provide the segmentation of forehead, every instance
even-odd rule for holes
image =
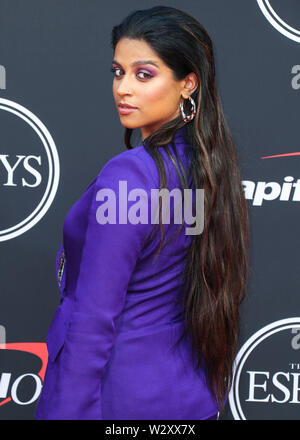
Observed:
[[[131,39],[123,38],[117,43],[114,54],[114,59],[118,62],[122,64],[130,64],[135,61],[143,60],[147,60],[151,61],[159,66],[157,67],[162,67],[164,63],[159,57],[156,52],[152,49],[148,43],[143,40]]]

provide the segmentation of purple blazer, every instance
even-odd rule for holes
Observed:
[[[208,418],[218,412],[217,404],[208,388],[203,370],[194,370],[192,358],[191,342],[186,338],[179,344],[174,346],[183,331],[184,325],[181,314],[183,287],[181,276],[192,236],[185,234],[185,228],[154,258],[160,239],[159,225],[155,235],[149,238],[148,234],[151,229],[151,188],[159,188],[159,175],[155,162],[142,145],[125,151],[110,159],[67,214],[63,229],[63,240],[57,255],[56,266],[57,280],[61,297],[61,303],[56,310],[47,334],[48,362],[42,391],[35,415],[36,419],[175,420],[191,420]],[[149,197],[140,198],[142,207],[148,206],[148,223],[119,222],[118,198],[120,180],[127,181],[127,195],[131,189],[142,188]],[[99,190],[105,188],[112,189],[116,196],[116,223],[99,224],[99,208],[105,199],[100,200]],[[162,147],[158,147],[162,150],[167,172],[169,190],[181,187],[174,165]],[[184,164],[188,166],[186,127],[175,133],[176,149]],[[178,224],[172,224],[172,206],[171,202],[171,224],[164,224],[166,238],[171,237],[178,228]],[[127,211],[140,200],[135,197],[127,202]],[[177,163],[176,156],[172,151],[173,157]],[[124,203],[124,193],[120,198]],[[65,256],[64,266],[62,251]]]

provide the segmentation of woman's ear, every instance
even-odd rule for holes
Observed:
[[[190,72],[185,78],[183,84],[182,95],[184,99],[186,99],[193,94],[193,92],[197,89],[198,85],[198,80],[197,76],[194,72]]]

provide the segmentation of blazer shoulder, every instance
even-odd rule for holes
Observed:
[[[149,153],[146,151],[143,145],[141,145],[124,151],[116,155],[110,159],[107,163],[108,163],[115,160],[120,160],[130,158],[134,161],[135,159],[140,160],[144,163],[151,163],[153,160]]]
[[[150,182],[154,185],[157,185],[159,181],[159,174],[156,165],[154,161],[150,155],[145,149],[143,145],[141,145],[128,150],[126,150],[116,155],[109,159],[101,170],[99,176],[109,173],[114,174],[118,177],[127,175],[128,177],[133,174],[133,176],[142,174]]]

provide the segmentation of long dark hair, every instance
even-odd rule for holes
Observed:
[[[185,271],[186,278],[183,306],[185,329],[192,336],[193,354],[196,347],[197,355],[197,369],[204,360],[208,382],[220,409],[224,410],[224,403],[232,383],[233,365],[237,350],[240,325],[239,307],[246,293],[246,284],[249,268],[249,230],[248,209],[243,192],[236,148],[232,135],[226,121],[215,83],[215,66],[212,42],[206,30],[196,19],[184,12],[175,8],[163,6],[157,6],[144,10],[135,10],[112,30],[111,43],[114,51],[119,40],[123,37],[146,41],[173,73],[175,79],[180,80],[193,71],[198,77],[198,87],[191,96],[195,101],[197,109],[194,119],[187,123],[179,116],[163,125],[146,139],[147,150],[157,164],[162,188],[165,183],[165,171],[162,158],[158,146],[163,146],[171,158],[171,154],[168,144],[173,145],[174,133],[186,124],[186,128],[190,145],[190,168],[186,171],[177,155],[180,167],[177,171],[183,186],[187,187],[188,178],[192,178],[192,187],[204,189],[205,222],[202,234],[194,235],[189,249]],[[124,138],[127,148],[133,148],[130,142],[133,129],[126,128]],[[190,110],[188,100],[185,100],[185,113],[189,114]]]

